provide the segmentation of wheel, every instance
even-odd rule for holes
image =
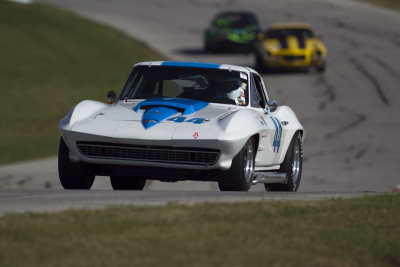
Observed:
[[[324,72],[326,67],[326,61],[325,59],[322,63],[316,66],[316,71],[319,72]]]
[[[206,41],[204,44],[204,48],[205,52],[210,52],[210,48],[208,44],[207,43]]]
[[[144,187],[146,183],[146,180],[142,178],[138,177],[115,176],[114,176],[110,176],[110,178],[111,184],[114,190],[143,190]]]
[[[220,170],[218,174],[218,184],[221,191],[248,191],[251,185],[252,180],[254,171],[255,159],[255,146],[253,138],[250,138],[245,144],[238,154],[236,155],[232,161],[232,165],[230,169],[225,171]]]
[[[214,43],[210,44],[208,46],[208,49],[209,47],[208,52],[213,53],[219,53],[220,51],[220,49],[218,45]]]
[[[260,58],[260,57],[256,52],[255,56],[256,60],[256,68],[258,72],[263,73],[267,71],[267,67],[266,67],[262,58]]]
[[[79,162],[75,163],[69,160],[69,150],[61,136],[59,148],[58,165],[59,178],[62,185],[65,189],[90,189],[93,184],[95,177],[95,173],[91,170],[90,165],[84,162]]]
[[[285,158],[282,164],[281,164],[279,172],[287,173],[287,184],[264,184],[266,191],[290,191],[294,192],[298,190],[300,183],[301,179],[302,167],[302,154],[303,148],[301,136],[300,132],[296,132],[293,137],[288,148]]]

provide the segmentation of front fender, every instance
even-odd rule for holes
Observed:
[[[70,112],[60,121],[59,125],[59,129],[61,130],[65,130],[69,131],[72,127],[75,122],[85,119],[89,117],[93,116],[99,112],[105,107],[107,106],[107,105],[101,102],[90,100],[86,100],[81,102],[72,108]]]
[[[218,121],[218,124],[221,130],[219,141],[219,145],[222,151],[224,151],[229,154],[231,159],[238,154],[248,139],[255,135],[260,136],[260,132],[264,129],[263,128],[262,120],[260,116],[257,112],[250,109],[242,109],[237,111]],[[258,151],[257,146],[254,151]]]

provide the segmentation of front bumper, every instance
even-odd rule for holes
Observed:
[[[315,54],[307,53],[301,53],[281,52],[275,53],[265,52],[262,56],[265,66],[269,67],[292,68],[297,68],[320,65],[325,59],[323,56]]]
[[[72,130],[65,130],[60,128],[61,134],[70,152],[70,159],[73,161],[81,161],[94,164],[111,165],[118,165],[167,168],[197,170],[210,170],[217,169],[226,170],[230,168],[233,159],[246,141],[246,138],[229,140],[214,139],[202,140],[191,139],[183,140],[172,140],[171,136],[161,139],[156,140],[152,139],[118,138],[107,136],[103,136],[90,133],[77,132]],[[86,145],[85,149],[82,145]]]

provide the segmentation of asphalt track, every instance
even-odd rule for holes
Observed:
[[[400,166],[398,162],[400,153],[400,120],[398,116],[400,109],[400,13],[346,0],[302,0],[234,1],[194,0],[186,1],[176,0],[166,1],[158,0],[138,1],[116,0],[40,0],[36,2],[50,4],[70,10],[82,16],[109,26],[123,32],[128,36],[141,40],[172,60],[193,60],[235,64],[254,67],[254,57],[250,54],[208,54],[203,51],[203,32],[215,14],[224,10],[247,10],[255,12],[264,28],[275,22],[310,22],[322,36],[328,50],[328,66],[324,75],[313,72],[283,72],[263,75],[270,99],[274,99],[281,105],[288,105],[294,110],[307,132],[304,148],[304,167],[299,193],[286,195],[288,199],[307,199],[315,195],[340,196],[340,191],[345,197],[365,192],[389,192],[396,184],[400,184]],[[61,189],[57,172],[57,159],[52,159],[9,165],[0,167],[0,198],[3,208],[6,195],[20,196],[28,203],[31,199],[23,196],[32,194],[55,203],[63,202],[59,207],[65,209],[63,196],[71,196],[74,192],[64,193],[55,189]],[[218,191],[217,183],[188,182],[168,183],[148,182],[144,191],[166,191],[145,195],[149,204],[158,202],[150,196],[166,195],[161,202],[176,201],[176,197],[182,194],[188,196],[178,201],[190,201],[191,193],[204,201],[229,199],[248,200],[274,198],[272,193],[261,193],[264,189],[263,185],[252,186],[251,193],[232,193],[227,195],[210,191]],[[109,192],[106,197],[112,203],[145,203],[138,197],[146,193]],[[108,177],[97,177],[92,190],[111,190]],[[132,194],[132,198],[117,201],[127,194]],[[89,192],[93,199],[102,194]],[[74,207],[81,204],[71,202],[69,206]],[[76,192],[78,200],[82,192]],[[122,88],[112,88],[118,92]],[[57,209],[56,205],[48,210]]]

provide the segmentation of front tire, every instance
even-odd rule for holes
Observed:
[[[91,170],[90,165],[84,162],[79,162],[75,163],[69,160],[69,150],[61,136],[59,147],[58,166],[59,178],[62,185],[64,189],[90,189],[93,184],[95,177],[95,173]]]
[[[110,178],[111,184],[114,190],[143,190],[143,187],[144,189],[146,183],[146,179],[145,179],[138,177],[114,176],[110,176]]]
[[[230,169],[225,171],[220,170],[218,176],[218,184],[221,191],[249,191],[253,178],[255,162],[255,143],[253,139],[254,138],[250,138],[239,152],[232,161],[232,165]]]
[[[322,61],[322,63],[316,66],[316,71],[321,73],[324,72],[325,72],[326,66],[326,60]]]
[[[303,146],[300,132],[297,131],[292,138],[284,160],[280,167],[279,172],[286,173],[288,179],[286,184],[264,184],[266,191],[283,191],[296,192],[298,189],[300,184],[302,171],[302,156]]]
[[[255,54],[256,64],[256,68],[259,73],[265,73],[267,72],[267,68],[265,64],[263,59],[256,53]]]

